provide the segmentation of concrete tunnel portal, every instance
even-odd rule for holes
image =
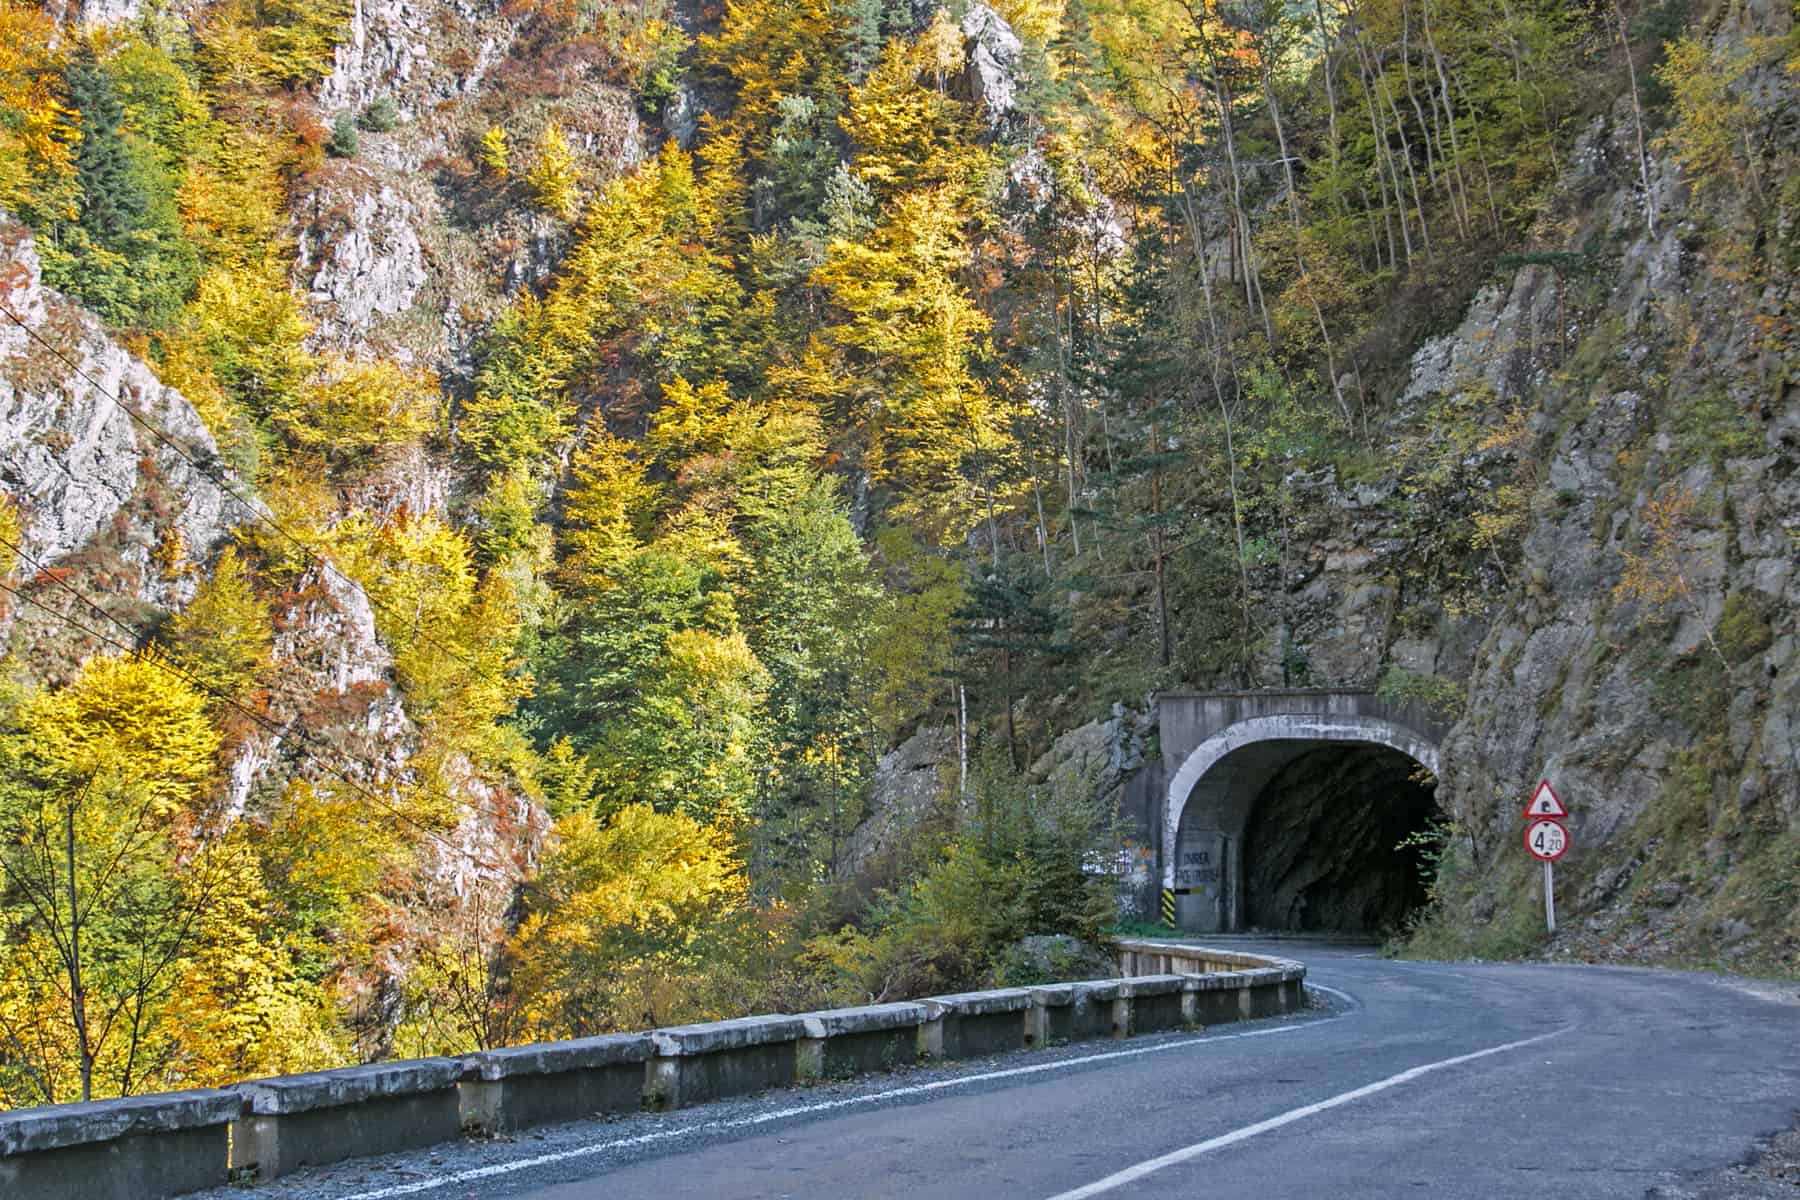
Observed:
[[[1248,929],[1376,933],[1397,928],[1427,897],[1426,853],[1441,818],[1434,796],[1443,723],[1415,706],[1393,704],[1359,689],[1166,694],[1158,698],[1166,783],[1163,793],[1160,865],[1163,887],[1172,891],[1177,925],[1184,930],[1215,933]]]

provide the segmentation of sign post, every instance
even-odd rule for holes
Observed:
[[[1546,860],[1543,864],[1543,876],[1544,898],[1547,928],[1548,933],[1553,935],[1556,930],[1556,922],[1554,897],[1553,862]]]
[[[1554,862],[1567,851],[1570,841],[1567,829],[1560,821],[1569,814],[1548,781],[1543,780],[1526,809],[1525,843],[1529,852],[1543,862],[1544,898],[1547,931],[1553,935],[1556,930],[1554,899]]]

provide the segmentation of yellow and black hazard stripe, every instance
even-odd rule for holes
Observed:
[[[1175,890],[1164,887],[1161,892],[1161,901],[1162,917],[1164,924],[1171,928],[1176,928]]]

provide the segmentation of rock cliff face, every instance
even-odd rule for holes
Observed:
[[[966,55],[965,88],[988,124],[996,127],[1012,114],[1018,85],[1017,76],[1024,48],[1020,38],[1002,16],[986,4],[977,3],[970,6],[961,23]]]
[[[180,393],[159,383],[150,367],[112,339],[86,310],[42,284],[32,240],[20,224],[0,218],[0,301],[20,322],[0,314],[0,484],[21,515],[21,560],[15,574],[24,599],[0,611],[0,633],[36,672],[51,678],[73,670],[90,654],[134,647],[168,614],[184,606],[234,531],[266,515],[250,489],[219,465],[217,448],[200,416]],[[391,687],[392,660],[376,635],[373,610],[358,584],[322,566],[309,571],[280,610],[273,652],[279,668],[268,708],[273,723],[354,736],[393,772],[402,769],[412,727]],[[253,791],[282,783],[279,749],[296,740],[258,730],[237,748],[228,770],[230,809],[240,812]]]
[[[1444,546],[1399,477],[1297,477],[1301,532],[1281,613],[1316,682],[1373,684],[1394,666],[1432,679],[1442,700],[1463,713],[1445,745],[1439,801],[1467,837],[1454,839],[1441,886],[1447,905],[1426,943],[1435,950],[1502,952],[1527,947],[1542,924],[1517,815],[1539,777],[1553,778],[1572,810],[1573,849],[1560,870],[1566,953],[1791,963],[1800,945],[1800,658],[1797,654],[1800,408],[1788,338],[1796,302],[1792,273],[1775,270],[1747,284],[1751,260],[1791,254],[1792,231],[1758,225],[1758,198],[1716,190],[1697,196],[1671,160],[1652,159],[1650,204],[1640,183],[1633,112],[1624,100],[1580,137],[1541,235],[1548,253],[1479,292],[1455,331],[1420,346],[1403,387],[1400,420],[1440,422],[1466,412],[1493,435],[1515,416],[1515,436],[1473,439],[1459,462],[1464,492],[1435,499],[1464,520],[1512,484],[1523,549],[1514,563],[1494,554],[1454,581],[1444,571]],[[1795,81],[1774,61],[1743,87],[1771,129],[1795,129]],[[1718,38],[1787,34],[1790,12],[1754,6]],[[1766,196],[1792,191],[1789,179],[1762,178]],[[1398,434],[1388,450],[1403,459],[1408,447]]]
[[[1800,529],[1800,401],[1767,335],[1794,310],[1791,277],[1748,295],[1732,277],[1733,230],[1706,229],[1708,215],[1664,171],[1657,236],[1636,213],[1597,211],[1593,234],[1624,241],[1612,287],[1573,353],[1571,368],[1536,391],[1532,424],[1547,452],[1522,555],[1527,577],[1490,624],[1470,679],[1468,712],[1446,748],[1446,786],[1458,813],[1498,854],[1516,832],[1515,807],[1540,774],[1556,780],[1574,811],[1570,882],[1582,918],[1568,937],[1589,951],[1782,959],[1800,947],[1800,909],[1791,890],[1800,868],[1800,743],[1794,727],[1800,688],[1795,649],[1795,531]],[[1470,903],[1475,914],[1514,892],[1505,869]],[[1666,913],[1677,893],[1686,912]],[[1618,136],[1606,156],[1618,162]]]
[[[238,530],[267,515],[249,487],[226,472],[202,418],[179,392],[160,383],[149,366],[111,338],[89,312],[44,284],[29,232],[0,214],[0,487],[20,513],[20,561],[11,580],[23,599],[0,604],[0,636],[36,677],[51,682],[73,673],[88,656],[135,647],[167,616],[187,603],[219,552]],[[409,777],[422,738],[395,685],[392,657],[377,632],[375,611],[360,586],[336,570],[316,563],[276,602],[271,681],[260,716],[231,740],[221,806],[233,820],[301,775],[319,775],[322,743],[365,786]],[[505,892],[541,842],[549,821],[540,809],[478,777],[468,764],[453,757],[439,772],[457,806],[455,827],[432,851],[423,885],[446,920],[461,919],[464,898],[483,897],[479,906],[491,925],[506,907],[487,892]],[[444,483],[427,461],[395,464],[406,482],[391,500],[421,510],[443,505]]]
[[[69,678],[89,656],[138,647],[171,614],[183,608],[235,532],[266,515],[249,486],[227,474],[200,414],[80,307],[43,284],[31,238],[20,224],[0,214],[0,487],[20,513],[22,555],[8,583],[23,598],[0,597],[0,637],[23,673],[48,684]],[[359,584],[319,562],[273,601],[273,667],[253,718],[232,719],[215,812],[221,821],[263,820],[287,788],[300,778],[387,796],[394,784],[418,781],[427,738],[406,707],[370,601]],[[346,969],[338,987],[355,1005],[372,1053],[387,1051],[417,942],[487,946],[500,936],[518,881],[530,870],[548,832],[549,817],[528,799],[486,780],[464,756],[434,748],[432,776],[448,807],[444,827],[422,841],[394,929],[411,931]],[[366,486],[379,491],[377,511],[407,504],[419,512],[443,506],[448,488],[441,471],[421,450]],[[336,274],[363,252],[325,244],[314,270],[377,310],[386,292]],[[399,263],[397,286],[414,286],[417,243],[377,252]],[[369,801],[367,820],[398,819]]]
[[[336,49],[332,72],[319,87],[318,102],[327,110],[360,109],[382,96],[394,100],[403,116],[411,117],[426,106],[478,94],[493,67],[503,59],[517,31],[501,13],[501,5],[482,0],[354,0],[347,38]],[[450,35],[468,49],[453,59],[440,43]]]
[[[844,872],[852,875],[879,868],[901,853],[915,830],[955,802],[958,749],[954,726],[922,729],[879,759],[866,818],[848,837],[844,857]]]
[[[346,344],[367,341],[378,319],[397,316],[410,310],[427,278],[423,252],[416,228],[418,212],[398,191],[363,170],[343,171],[334,183],[318,187],[305,198],[306,208],[296,215],[300,230],[294,272],[304,284],[320,342]]]
[[[0,213],[0,429],[0,486],[19,506],[22,526],[20,577],[29,580],[47,570],[27,592],[33,599],[65,612],[75,603],[65,590],[46,585],[57,578],[103,595],[126,610],[175,608],[193,594],[197,566],[208,564],[235,524],[248,516],[247,492],[217,464],[218,448],[199,415],[180,393],[161,384],[149,367],[112,339],[91,314],[42,282],[40,264],[29,231],[9,216]],[[14,621],[26,647],[66,632],[61,621],[25,604],[0,617],[0,634]],[[92,613],[72,613],[89,625],[98,620]]]
[[[411,358],[434,368],[453,385],[467,372],[472,341],[516,289],[542,282],[560,257],[565,232],[533,207],[522,183],[483,176],[470,157],[481,136],[492,127],[507,132],[521,173],[530,163],[531,146],[546,122],[561,125],[591,181],[603,181],[645,159],[655,136],[643,126],[631,96],[595,77],[581,62],[541,61],[520,40],[520,18],[492,0],[356,0],[349,32],[315,98],[321,115],[364,119],[357,155],[332,162],[303,181],[292,203],[296,289],[307,298],[318,345]],[[392,120],[371,128],[366,115],[377,101],[392,104]]]

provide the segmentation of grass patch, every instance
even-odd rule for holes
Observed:
[[[1674,409],[1671,422],[1677,456],[1682,462],[1695,464],[1705,462],[1718,466],[1728,459],[1752,457],[1764,450],[1764,437],[1720,386],[1707,389]]]
[[[1506,960],[1530,957],[1541,949],[1547,937],[1541,902],[1540,874],[1536,862],[1519,855],[1505,855],[1486,872],[1475,871],[1466,839],[1453,836],[1439,860],[1438,873],[1432,887],[1432,902],[1407,932],[1384,947],[1390,956],[1408,959],[1455,960],[1463,959]],[[1475,922],[1470,915],[1471,902],[1482,893],[1494,898],[1494,909],[1487,921]]]
[[[1715,635],[1721,651],[1732,664],[1741,664],[1763,653],[1773,644],[1774,636],[1771,619],[1775,604],[1757,593],[1734,592],[1727,596]]]
[[[1377,687],[1378,698],[1389,703],[1418,703],[1440,716],[1453,720],[1461,715],[1466,703],[1466,689],[1462,683],[1440,675],[1410,671],[1391,664],[1383,673]]]
[[[1650,706],[1657,715],[1677,721],[1697,735],[1707,735],[1723,729],[1730,700],[1728,673],[1716,655],[1701,647],[1670,659],[1651,676]]]

